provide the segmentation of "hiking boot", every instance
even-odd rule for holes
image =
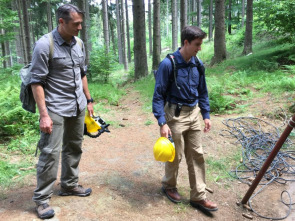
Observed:
[[[180,203],[181,201],[181,197],[178,192],[177,189],[178,188],[166,189],[163,187],[162,186],[162,191],[164,192],[168,199],[174,203]]]
[[[50,204],[45,203],[43,204],[37,205],[36,210],[37,213],[39,218],[43,219],[47,219],[53,217],[55,214],[54,210],[48,205]]]
[[[92,191],[91,187],[86,189],[81,186],[83,185],[79,185],[71,189],[66,189],[62,187],[61,188],[60,192],[59,190],[59,195],[62,196],[78,196],[85,197],[90,195]]]
[[[216,204],[212,202],[207,199],[203,199],[205,200],[195,201],[190,201],[191,206],[195,207],[193,208],[198,208],[202,210],[208,211],[212,212],[210,211],[217,211],[218,209],[217,204]]]

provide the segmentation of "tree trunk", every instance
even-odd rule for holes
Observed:
[[[90,21],[91,23],[90,14],[89,7],[91,0],[86,0],[85,9],[86,28],[87,29],[86,31],[87,43],[86,41],[87,47],[87,54],[85,54],[89,57],[87,57],[88,61],[89,64],[90,57],[90,53],[92,50],[92,43],[90,33],[91,25]]]
[[[25,64],[28,64],[31,60],[32,59],[31,54],[31,45],[30,32],[29,23],[28,12],[27,7],[26,0],[21,0],[23,12],[23,13],[24,31],[26,52],[26,56],[27,60],[26,59]]]
[[[152,47],[153,49],[152,33],[152,13],[151,0],[148,0],[148,19],[149,35],[149,55],[151,56],[153,52]]]
[[[253,20],[253,0],[247,0],[246,23],[245,39],[244,44],[244,49],[242,54],[246,55],[250,53],[252,53],[252,38]]]
[[[196,13],[197,9],[196,4],[196,0],[192,0],[192,13],[195,13]],[[194,14],[192,16],[192,25],[196,25],[197,21],[197,16]]]
[[[5,54],[7,57],[6,59],[7,63],[7,67],[12,67],[12,59],[10,47],[9,41],[5,41]]]
[[[215,3],[215,25],[214,44],[214,56],[211,61],[211,65],[218,63],[226,59],[226,52],[225,33],[225,4],[224,6],[225,0],[216,0]]]
[[[85,64],[88,65],[89,65],[89,55],[88,40],[87,33],[88,31],[86,17],[87,19],[87,14],[88,12],[89,15],[89,11],[87,12],[86,9],[86,0],[81,0],[77,2],[77,5],[79,9],[85,12],[84,19],[83,17],[82,30],[80,32],[80,36],[83,42],[84,42],[86,58],[85,59]]]
[[[121,12],[122,24],[122,45],[123,59],[124,69],[127,70],[128,70],[127,52],[126,47],[126,24],[125,13],[124,0],[120,0],[121,2],[121,7],[122,11],[121,9],[122,14]]]
[[[21,21],[16,19],[14,22],[15,24],[19,24],[19,27],[14,27],[15,39],[16,55],[17,55],[16,62],[22,64],[23,64],[23,60],[22,47],[20,33],[21,25]],[[16,0],[14,0],[11,2],[12,10],[15,11],[19,12],[18,9],[18,1]]]
[[[119,0],[116,0],[116,9],[117,31],[118,46],[119,62],[121,65],[123,62],[123,58],[122,41],[121,26],[120,7]]]
[[[181,0],[180,3],[180,23],[181,29],[180,31],[184,30],[183,29],[187,24],[187,0]]]
[[[202,0],[198,0],[197,9],[198,14],[197,19],[197,26],[201,28],[202,22]]]
[[[126,24],[127,36],[128,52],[128,61],[130,64],[131,60],[131,56],[130,43],[130,38],[129,27],[129,23],[128,8],[128,0],[125,0],[126,12]]]
[[[4,42],[1,42],[1,45],[2,57],[5,57],[6,53],[5,55],[5,46]],[[7,67],[7,63],[6,59],[3,59],[3,68],[6,69]],[[1,35],[4,35],[4,31],[5,30],[1,29]]]
[[[134,36],[134,72],[135,80],[137,80],[148,75],[147,57],[146,48],[146,40],[145,19],[145,9],[144,0],[133,0],[133,21],[137,22],[133,22]]]
[[[109,19],[110,31],[112,43],[114,56],[115,55],[117,54],[117,52],[115,38],[115,25],[113,21],[112,23],[112,19],[111,21],[109,16]]]
[[[243,28],[244,27],[244,23],[245,11],[245,0],[242,0],[242,13],[241,17],[242,15],[241,27]]]
[[[51,32],[53,29],[52,18],[52,14],[50,0],[49,0],[46,2],[47,10],[47,18],[48,32]]]
[[[228,34],[231,34],[231,27],[232,29],[231,25],[232,21],[232,16],[231,18],[232,14],[231,12],[232,10],[232,0],[229,0],[228,13]]]
[[[172,11],[172,48],[174,52],[177,49],[178,45],[178,21],[177,4],[177,0],[172,0],[172,7],[171,5]]]
[[[213,33],[213,0],[210,0],[209,13],[209,41],[213,40],[212,39]]]
[[[160,25],[160,0],[154,0],[153,15],[153,58],[152,69],[155,70],[157,69],[160,62],[161,48],[161,44]]]
[[[108,11],[107,0],[102,0],[102,12],[103,28],[104,39],[105,45],[106,53],[109,53],[109,44],[110,46],[109,39],[109,33],[108,26],[109,28],[108,19]]]

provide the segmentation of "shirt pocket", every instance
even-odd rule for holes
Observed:
[[[190,82],[191,86],[195,87],[196,88],[198,87],[199,83],[199,73],[197,67],[193,67],[190,71],[191,71],[190,74],[190,78],[191,78]]]
[[[64,68],[66,65],[66,56],[62,54],[54,54],[53,58],[52,59],[52,66],[54,69],[57,68]]]

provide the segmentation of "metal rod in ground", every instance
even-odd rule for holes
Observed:
[[[258,174],[251,185],[241,202],[242,204],[246,204],[254,191],[264,175],[270,165],[284,143],[294,127],[295,127],[295,114],[290,120],[286,128],[275,145],[273,149],[268,157],[264,163]]]

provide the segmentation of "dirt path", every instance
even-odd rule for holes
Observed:
[[[244,213],[251,214],[235,204],[242,198],[249,187],[240,183],[236,180],[228,181],[222,179],[216,179],[207,183],[210,188],[214,190],[213,194],[208,193],[208,198],[217,202],[219,206],[219,210],[211,215],[205,214],[189,206],[189,184],[185,161],[181,163],[179,174],[179,183],[178,188],[184,199],[182,203],[177,205],[170,202],[161,192],[161,180],[164,169],[164,164],[154,160],[152,152],[153,146],[159,135],[158,127],[151,113],[143,113],[138,93],[129,88],[126,96],[121,100],[120,105],[104,116],[104,120],[120,122],[120,127],[110,127],[111,133],[102,135],[96,139],[86,137],[83,146],[83,154],[80,166],[80,184],[93,188],[93,194],[89,197],[82,198],[76,197],[61,197],[57,195],[60,184],[56,183],[53,196],[50,203],[55,210],[56,215],[52,220],[84,220],[144,220],[199,220],[249,220],[241,215]],[[34,210],[34,204],[31,199],[36,181],[35,176],[30,176],[23,187],[10,190],[0,202],[0,220],[38,220]],[[218,134],[223,127],[221,121],[228,116],[212,116],[213,127],[211,132],[203,136],[206,157],[217,159],[239,148]],[[278,185],[274,185],[262,195],[255,205],[267,215],[274,216],[286,213],[284,208],[277,209],[277,203],[282,187]],[[266,220],[255,216],[252,212],[253,220]],[[150,120],[155,122],[149,126],[144,123]]]

